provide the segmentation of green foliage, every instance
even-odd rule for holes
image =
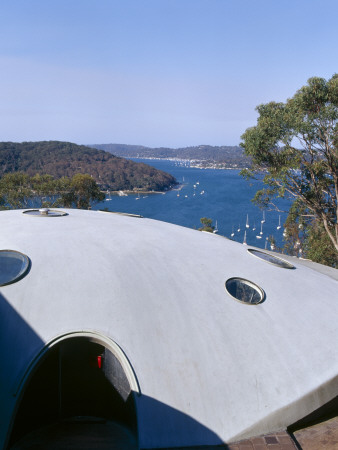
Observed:
[[[160,191],[166,190],[177,183],[174,177],[147,165],[127,160],[113,155],[107,152],[66,142],[50,141],[28,142],[20,143],[4,142],[0,143],[0,177],[7,173],[22,172],[32,177],[37,173],[43,175],[48,174],[56,179],[64,177],[71,178],[77,173],[88,174],[104,189],[119,190],[130,190],[139,188]]]
[[[303,256],[303,252],[305,247],[305,243],[308,227],[309,229],[314,218],[305,216],[306,209],[303,204],[300,200],[295,200],[291,207],[286,221],[284,225],[284,242],[285,240],[284,250],[289,254],[293,256]]]
[[[29,177],[28,175],[18,171],[17,173],[7,174],[0,179],[0,199],[1,209],[7,209],[12,208],[16,209],[21,208],[27,208],[33,204],[39,206],[49,206],[42,203],[47,203],[43,197],[48,196],[50,197],[55,196],[59,189],[57,181],[52,177],[48,175],[36,175],[33,177]]]
[[[285,197],[296,203],[291,209],[287,222],[288,239],[285,246],[289,252],[299,254],[300,249],[308,255],[311,254],[311,245],[314,245],[314,240],[309,238],[311,229],[321,229],[327,236],[333,251],[338,254],[338,235],[337,212],[338,188],[338,75],[334,75],[329,81],[315,77],[308,80],[308,84],[300,89],[296,94],[285,103],[272,102],[256,107],[259,114],[256,126],[246,130],[242,137],[242,145],[246,154],[251,156],[253,163],[251,169],[242,174],[247,178],[254,177],[258,173],[262,176],[266,187],[255,194],[254,202],[262,207],[274,206],[274,197]],[[300,234],[297,230],[302,230]]]
[[[95,181],[90,175],[86,174],[75,174],[69,182],[67,191],[61,195],[62,202],[66,207],[70,207],[75,206],[80,209],[89,209],[92,202],[101,201],[105,199],[105,194],[101,192],[98,186]]]
[[[215,227],[212,224],[212,219],[204,217],[200,219],[200,221],[202,225],[203,226],[197,229],[200,231],[213,232]]]
[[[77,174],[72,178],[64,177],[60,179],[56,179],[49,175],[41,175],[37,174],[32,177],[21,172],[5,174],[0,180],[0,209],[16,209],[32,207],[36,208],[45,207],[65,207],[88,208],[94,202],[103,200],[105,196],[100,190],[99,187],[90,175],[84,174]]]
[[[304,256],[316,262],[338,268],[338,255],[323,225],[313,217],[306,214],[306,207],[299,201],[295,201],[290,209],[288,217],[285,223],[285,249],[287,253],[296,256]]]
[[[321,263],[338,269],[338,256],[334,249],[330,240],[323,226],[316,222],[308,231],[307,236],[305,243],[305,253],[308,258],[316,262]]]

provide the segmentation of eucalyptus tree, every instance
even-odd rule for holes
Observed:
[[[198,228],[199,231],[205,231],[213,233],[213,232],[215,228],[212,224],[213,220],[211,218],[203,217],[200,220],[202,227]]]
[[[95,180],[88,174],[81,174],[79,173],[74,175],[71,179],[62,179],[65,186],[64,189],[65,192],[61,195],[61,200],[64,205],[70,207],[74,206],[80,209],[86,209],[90,208],[92,202],[96,202],[104,200],[105,194],[101,192],[99,187]]]
[[[304,248],[311,252],[311,240],[315,234],[328,242],[337,260],[338,254],[338,145],[338,73],[328,80],[317,77],[310,78],[305,86],[298,90],[295,95],[284,103],[271,102],[257,107],[258,114],[257,125],[246,130],[242,137],[241,145],[252,159],[252,167],[241,172],[247,178],[255,177],[258,173],[263,174],[264,188],[257,192],[253,200],[262,207],[271,206],[278,209],[274,200],[277,196],[287,198],[295,202],[287,222],[286,237],[294,224],[306,241]]]
[[[87,174],[75,174],[72,178],[64,177],[57,179],[52,176],[47,174],[30,176],[22,172],[17,172],[13,173],[7,173],[0,178],[0,209],[14,209],[44,207],[69,207],[84,208],[88,209],[92,203],[103,200],[105,196],[100,190],[100,188],[93,178]]]
[[[17,209],[31,207],[49,206],[53,201],[53,196],[57,196],[59,189],[58,181],[49,175],[40,175],[38,174],[32,177],[22,172],[17,172],[13,173],[6,173],[0,180],[0,203],[1,209]]]

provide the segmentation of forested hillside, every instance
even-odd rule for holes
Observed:
[[[56,178],[60,178],[64,176],[71,177],[77,173],[90,174],[103,189],[120,190],[127,190],[140,189],[161,191],[166,190],[177,183],[174,177],[164,172],[142,163],[138,163],[115,156],[105,151],[67,142],[51,141],[43,141],[39,142],[25,142],[21,143],[5,142],[0,143],[0,177],[6,173],[23,172],[31,176],[38,174],[49,174]]]

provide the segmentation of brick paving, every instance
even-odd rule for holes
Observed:
[[[294,432],[294,435],[301,448],[304,450],[338,450],[338,417],[334,417],[324,422],[310,426]]]
[[[271,434],[264,436],[256,437],[241,441],[233,444],[230,444],[226,447],[230,450],[296,450],[297,448],[295,444],[292,439],[287,432],[280,432]]]

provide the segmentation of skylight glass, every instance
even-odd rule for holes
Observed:
[[[19,280],[25,276],[28,271],[29,267],[29,258],[25,255],[19,252],[11,250],[0,250],[0,286],[2,286],[13,283]]]
[[[251,281],[240,278],[233,277],[227,280],[225,284],[226,289],[229,294],[234,298],[239,301],[246,304],[255,305],[260,303],[264,300],[265,296],[263,289],[262,289]]]
[[[253,255],[267,262],[275,265],[282,268],[291,269],[295,269],[295,267],[290,263],[282,259],[270,254],[254,249],[248,249],[248,252]]]

